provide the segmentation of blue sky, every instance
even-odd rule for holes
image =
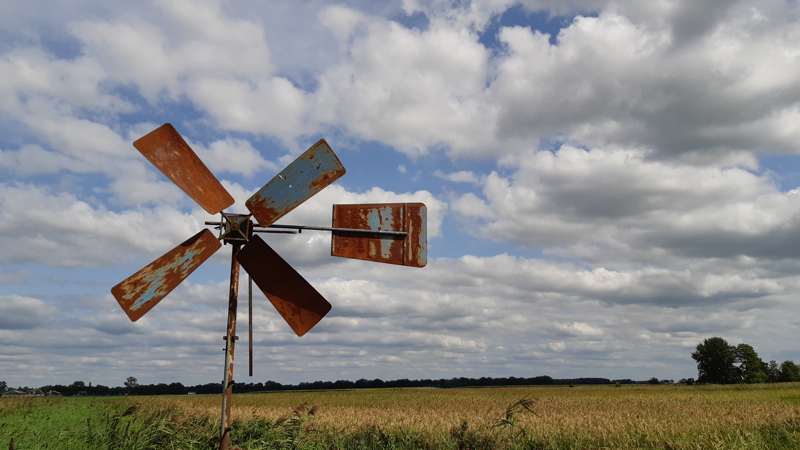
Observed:
[[[332,203],[423,201],[429,210],[429,266],[420,270],[332,258],[327,233],[269,237],[269,242],[334,304],[330,316],[304,338],[297,338],[259,293],[256,302],[256,381],[420,377],[553,375],[558,377],[679,378],[696,375],[689,355],[699,340],[716,335],[754,345],[764,359],[800,359],[794,338],[798,324],[798,213],[800,106],[797,3],[772,0],[761,2],[508,1],[300,2],[151,2],[114,6],[89,0],[80,2],[11,2],[0,19],[0,304],[0,378],[13,385],[84,381],[117,385],[130,375],[144,382],[217,382],[222,358],[218,337],[224,334],[228,253],[221,251],[143,319],[131,324],[108,291],[113,285],[196,232],[210,217],[143,159],[130,142],[164,122],[172,122],[238,201],[230,211],[244,211],[244,200],[314,141],[325,136],[347,168],[347,174],[282,221],[327,226]]]

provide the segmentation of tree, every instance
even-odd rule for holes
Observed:
[[[780,381],[791,382],[796,381],[800,381],[800,367],[792,361],[787,360],[782,363],[780,367]]]
[[[766,365],[751,345],[743,343],[737,346],[735,351],[736,361],[741,379],[745,383],[763,383],[767,381]]]
[[[2,393],[6,391],[7,387],[7,383],[4,381],[0,380],[0,393]]]
[[[768,364],[766,369],[767,377],[767,381],[772,383],[779,382],[781,378],[781,373],[780,368],[775,360],[771,360]]]
[[[138,386],[138,382],[137,378],[131,376],[127,378],[124,384],[128,389],[133,389],[137,387]]]
[[[738,369],[734,364],[736,361],[736,348],[729,345],[722,337],[713,337],[704,340],[703,342],[697,345],[696,350],[691,356],[697,362],[699,383],[715,383],[722,384],[735,383],[740,380]]]

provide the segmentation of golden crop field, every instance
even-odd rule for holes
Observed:
[[[800,383],[721,386],[666,386],[632,385],[614,386],[427,389],[379,389],[282,392],[235,395],[233,412],[237,425],[233,436],[241,448],[512,448],[579,449],[587,448],[742,449],[800,448]],[[3,419],[18,416],[14,411],[27,408],[30,420],[37,421],[37,412],[60,407],[72,402],[71,411],[79,405],[95,411],[103,407],[121,411],[117,420],[134,422],[127,428],[137,430],[157,426],[168,429],[173,443],[169,447],[141,446],[129,448],[208,448],[213,445],[220,406],[217,395],[105,398],[0,400],[0,436],[8,437],[13,426],[3,425]],[[508,409],[521,399],[529,399],[530,403]]]

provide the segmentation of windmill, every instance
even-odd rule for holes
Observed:
[[[149,311],[226,243],[232,246],[225,353],[220,439],[220,449],[230,447],[231,403],[232,397],[239,277],[239,265],[248,273],[248,318],[249,370],[252,377],[252,281],[256,284],[298,337],[303,336],[331,310],[331,304],[257,234],[264,233],[298,234],[306,230],[331,231],[331,255],[415,267],[425,267],[427,254],[426,231],[426,206],[421,203],[350,204],[333,205],[332,227],[276,224],[277,220],[343,175],[346,170],[325,140],[318,141],[269,181],[245,202],[250,214],[224,212],[235,201],[170,123],[157,128],[134,142],[134,147],[208,213],[214,215],[220,213],[220,220],[204,222],[220,231],[217,235],[205,228],[113,287],[111,292],[131,321],[136,321]]]

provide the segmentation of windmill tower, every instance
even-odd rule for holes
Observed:
[[[225,243],[232,246],[226,336],[220,438],[220,449],[230,448],[231,404],[232,397],[240,264],[249,275],[248,303],[249,369],[252,377],[252,281],[256,284],[298,337],[302,336],[314,327],[331,309],[330,303],[258,235],[264,233],[295,234],[307,230],[332,232],[331,255],[415,267],[425,267],[427,254],[426,225],[426,206],[421,203],[351,204],[333,205],[331,227],[279,224],[275,222],[344,174],[346,170],[325,140],[318,141],[262,187],[245,202],[250,214],[224,212],[235,201],[170,123],[166,123],[135,141],[133,145],[158,169],[210,214],[221,214],[219,221],[205,221],[219,231],[217,235],[205,228],[113,287],[111,292],[130,319],[136,321],[153,308]]]

